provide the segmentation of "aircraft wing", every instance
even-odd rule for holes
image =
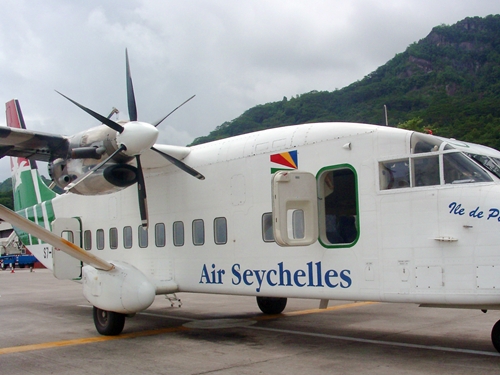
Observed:
[[[8,127],[0,126],[0,158],[7,156],[21,157],[43,161],[49,161],[59,157],[66,158],[69,146],[69,142],[67,138],[63,136],[27,130],[24,121],[19,103],[16,98],[6,103],[6,115]]]
[[[67,138],[62,136],[22,129],[11,128],[4,126],[0,126],[0,157],[9,156],[22,157],[47,162],[59,157],[67,157],[69,142]]]

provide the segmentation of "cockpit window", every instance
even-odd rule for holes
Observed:
[[[425,186],[440,185],[439,163],[438,155],[433,155],[424,157],[412,158],[412,165],[414,186]]]
[[[488,156],[472,154],[465,154],[441,139],[427,134],[413,133],[411,137],[411,152],[408,157],[381,161],[379,163],[379,181],[381,190],[398,189],[412,187],[434,186],[446,184],[456,184],[486,182],[492,181],[491,177],[481,166],[490,171],[500,178],[500,160]]]
[[[467,153],[468,156],[485,168],[491,172],[496,176],[500,178],[500,160],[496,158],[490,157],[483,155],[473,154]]]
[[[401,188],[410,187],[410,180],[409,163],[408,159],[404,159],[400,160],[393,160],[380,163],[380,187],[382,190],[391,189],[396,189]]]
[[[438,151],[443,141],[438,138],[431,135],[414,132],[411,137],[411,153],[414,154],[425,153]]]
[[[476,182],[483,182],[492,181],[489,175],[463,154],[459,152],[455,152],[453,153],[448,153],[443,155],[444,175],[444,180],[445,184],[471,183]]]

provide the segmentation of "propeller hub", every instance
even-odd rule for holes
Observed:
[[[128,156],[136,156],[142,154],[143,151],[152,147],[156,143],[159,133],[156,127],[148,123],[136,121],[132,121],[125,124],[123,132],[117,134],[116,140],[119,146],[125,146],[127,149],[122,152]]]

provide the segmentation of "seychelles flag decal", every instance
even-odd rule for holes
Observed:
[[[271,174],[281,170],[292,170],[298,168],[298,157],[297,150],[276,154],[271,155],[270,158],[271,163],[274,164],[271,168]]]

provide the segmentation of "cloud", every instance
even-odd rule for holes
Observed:
[[[29,127],[33,129],[64,134],[72,134],[97,124],[95,120],[55,93],[54,89],[105,115],[114,107],[120,109],[120,118],[127,118],[124,52],[128,47],[140,120],[154,122],[195,93],[197,97],[161,124],[161,141],[176,144],[185,144],[197,137],[207,134],[225,121],[230,121],[253,106],[314,90],[335,90],[362,78],[429,33],[433,27],[442,24],[453,24],[468,16],[484,16],[498,12],[498,1],[443,0],[438,2],[427,0],[332,0],[251,0],[244,2],[231,2],[220,0],[165,1],[161,0],[118,0],[74,2],[48,0],[41,3],[34,0],[5,0],[0,18],[0,95],[5,103],[13,97],[19,98]],[[0,180],[4,175],[1,166],[9,163],[3,159],[0,163]],[[0,126],[6,121],[0,117]]]

